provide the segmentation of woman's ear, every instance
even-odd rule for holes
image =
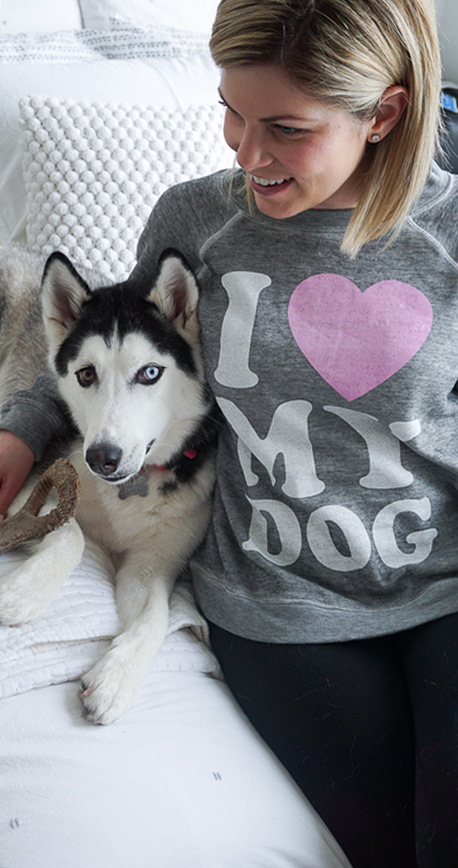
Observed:
[[[387,88],[382,96],[379,108],[372,122],[368,135],[368,141],[374,143],[378,142],[382,139],[392,130],[399,120],[407,107],[409,99],[409,94],[408,89],[402,86],[395,85]]]

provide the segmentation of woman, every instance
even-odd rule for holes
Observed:
[[[455,679],[458,668],[458,561],[455,540],[457,510],[456,383],[458,377],[456,179],[431,164],[437,143],[440,67],[432,1],[423,0],[221,0],[210,47],[222,71],[220,92],[225,111],[225,136],[242,169],[181,185],[162,195],[140,240],[137,272],[152,275],[164,248],[178,247],[197,274],[201,288],[200,316],[207,377],[228,423],[221,433],[213,521],[207,538],[192,564],[194,586],[227,680],[243,709],[330,827],[355,868],[451,866],[458,855],[458,716]],[[19,395],[3,410],[0,467],[3,512],[48,438],[64,422],[45,379],[31,394]]]

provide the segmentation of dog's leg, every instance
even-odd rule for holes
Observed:
[[[81,560],[84,548],[84,538],[81,530],[75,519],[71,519],[68,523],[44,537],[36,547],[32,555],[17,567],[0,577],[0,624],[14,626],[33,619],[42,614],[59,587]]]
[[[166,635],[169,612],[169,599],[175,578],[176,570],[171,570],[169,565],[154,563],[154,557],[150,548],[147,552],[130,552],[116,577],[117,603],[123,630],[113,641],[107,653],[82,679],[80,696],[88,719],[96,724],[108,724],[114,721],[130,707],[145,677],[147,671]]]

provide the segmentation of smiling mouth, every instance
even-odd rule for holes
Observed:
[[[258,185],[265,187],[271,187],[280,186],[292,180],[291,178],[284,178],[276,180],[276,179],[271,180],[252,175],[252,180]]]

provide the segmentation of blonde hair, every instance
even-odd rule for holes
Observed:
[[[220,0],[209,46],[215,63],[222,68],[269,63],[275,65],[310,96],[346,111],[361,121],[375,117],[386,89],[394,84],[406,87],[409,94],[408,106],[394,128],[376,145],[367,145],[367,166],[362,190],[342,243],[342,251],[354,257],[364,244],[387,234],[393,239],[425,184],[431,161],[437,149],[440,120],[440,79],[441,67],[433,0]]]

